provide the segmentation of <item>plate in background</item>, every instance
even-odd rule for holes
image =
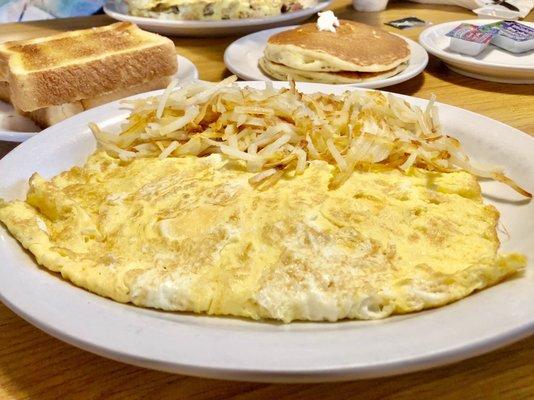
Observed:
[[[14,109],[10,104],[0,101],[0,140],[14,142],[22,142],[40,133],[41,129],[36,125],[31,120],[16,113]],[[177,54],[178,66],[178,71],[174,77],[181,82],[186,83],[199,77],[196,66],[188,59]]]
[[[500,21],[495,19],[474,19],[449,22],[429,27],[422,32],[419,37],[419,42],[428,52],[441,59],[449,68],[458,73],[478,79],[504,83],[523,84],[534,84],[534,51],[516,54],[503,50],[491,44],[481,53],[475,57],[457,53],[449,49],[450,38],[444,35],[462,23],[466,23],[478,25],[483,25]],[[520,22],[534,28],[534,23],[525,21]]]
[[[297,11],[285,13],[280,15],[261,18],[228,20],[212,21],[205,21],[191,20],[187,21],[175,20],[169,20],[153,18],[132,16],[128,14],[128,7],[123,0],[107,0],[104,6],[104,11],[111,17],[118,20],[131,22],[146,30],[169,35],[197,37],[204,37],[236,35],[241,35],[265,29],[289,25],[303,21],[320,11],[329,6],[332,0],[319,0],[317,5]]]
[[[114,302],[77,287],[36,265],[34,259],[0,225],[0,299],[16,313],[41,329],[66,342],[97,354],[134,365],[178,373],[212,378],[275,382],[303,382],[336,381],[394,375],[447,364],[488,352],[534,333],[534,270],[534,232],[530,223],[534,218],[534,202],[528,202],[505,185],[491,181],[481,181],[487,202],[499,208],[502,223],[510,234],[501,236],[503,251],[516,250],[524,253],[531,259],[526,273],[444,307],[375,321],[344,321],[333,323],[299,323],[283,324],[242,319],[157,311]],[[117,101],[79,114],[48,129],[19,146],[0,161],[0,198],[23,198],[27,189],[27,179],[36,171],[49,178],[75,165],[82,165],[97,145],[86,123],[96,122],[106,130],[121,123],[128,113]],[[459,138],[476,160],[503,165],[508,173],[527,189],[534,189],[534,138],[492,119],[455,107],[437,103],[444,131]],[[299,83],[297,87],[306,92],[341,93],[346,90],[365,90],[340,86]],[[411,103],[425,108],[427,100],[404,96],[398,96]],[[240,84],[261,88],[265,82],[243,82]],[[133,98],[157,95],[160,91],[138,95]],[[274,83],[275,87],[287,87],[287,83]]]
[[[258,61],[263,55],[269,37],[279,32],[286,30],[295,28],[297,26],[291,26],[266,30],[248,35],[237,40],[230,44],[225,51],[224,56],[224,61],[227,68],[242,79],[247,80],[276,80],[263,72],[258,65]],[[407,68],[401,72],[394,76],[373,81],[350,84],[341,84],[337,86],[350,86],[366,88],[380,88],[400,83],[410,79],[422,72],[428,63],[428,54],[420,45],[413,41],[400,35],[397,35],[408,43],[411,53]]]

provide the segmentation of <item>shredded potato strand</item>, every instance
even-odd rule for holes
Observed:
[[[127,101],[132,111],[119,134],[105,133],[92,123],[91,128],[102,147],[119,158],[127,160],[138,157],[177,157],[185,155],[205,156],[214,153],[222,153],[233,159],[242,160],[250,171],[259,173],[250,180],[260,191],[270,187],[286,174],[303,172],[310,161],[323,160],[335,166],[336,172],[329,187],[336,188],[347,180],[355,169],[365,169],[377,164],[390,166],[406,171],[413,167],[445,172],[465,170],[479,177],[491,178],[506,184],[525,196],[531,197],[530,193],[518,185],[498,168],[471,163],[457,139],[442,133],[434,96],[424,110],[396,97],[373,91],[347,91],[340,95],[330,95],[321,93],[301,94],[292,83],[289,88],[275,89],[268,83],[264,89],[241,88],[234,84],[236,77],[230,77],[218,83],[197,82],[178,89],[174,81],[161,96]]]

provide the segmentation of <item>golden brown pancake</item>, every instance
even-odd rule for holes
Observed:
[[[389,71],[408,60],[410,52],[407,42],[401,38],[378,28],[356,22],[341,20],[336,32],[319,31],[314,23],[305,24],[297,28],[281,32],[270,37],[265,52],[265,57],[270,61],[303,71],[343,71],[376,72]]]

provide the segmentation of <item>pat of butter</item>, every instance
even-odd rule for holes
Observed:
[[[317,29],[321,31],[325,31],[336,32],[336,27],[339,27],[340,24],[338,19],[331,10],[327,11],[318,13]]]

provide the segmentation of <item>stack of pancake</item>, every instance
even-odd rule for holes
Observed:
[[[345,20],[341,20],[340,25],[335,32],[319,30],[314,23],[305,24],[294,29],[281,32],[270,37],[264,53],[264,57],[260,59],[259,64],[263,71],[278,80],[290,80],[340,84],[347,84],[363,82],[386,78],[397,74],[406,68],[410,53],[407,42],[399,37],[374,27],[359,23]]]

